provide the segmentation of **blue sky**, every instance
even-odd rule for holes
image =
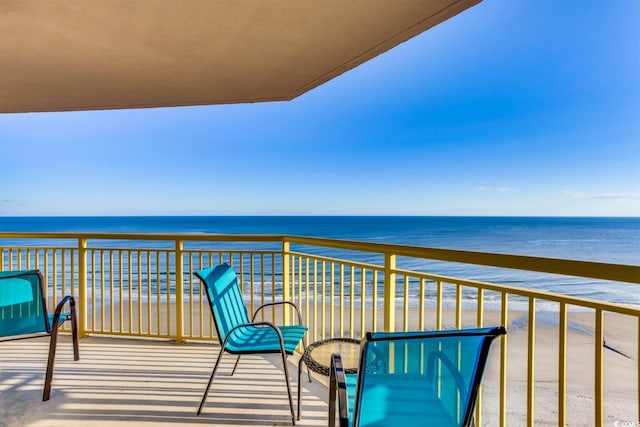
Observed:
[[[640,216],[640,3],[636,0],[588,1],[514,0],[487,0],[462,14],[290,102],[158,109],[0,115],[0,215],[298,215],[535,215]]]

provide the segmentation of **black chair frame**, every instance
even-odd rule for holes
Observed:
[[[260,311],[267,307],[281,305],[289,305],[293,307],[297,315],[298,324],[302,326],[302,316],[297,306],[293,303],[289,301],[277,301],[263,304],[256,309],[251,318],[251,322],[247,324],[238,325],[228,332],[226,337],[221,344],[221,348],[216,361],[196,414],[200,415],[205,404],[210,389],[222,358],[225,352],[236,355],[237,357],[232,370],[231,375],[235,373],[242,354],[256,354],[281,353],[285,379],[290,407],[292,424],[295,425],[296,418],[294,410],[293,400],[291,390],[287,362],[287,358],[290,354],[285,350],[284,342],[282,334],[277,325],[267,321],[254,321]],[[272,328],[277,334],[279,338],[279,350],[264,351],[259,353],[254,351],[232,351],[227,348],[227,342],[232,336],[233,331],[246,326],[255,326]],[[213,301],[210,300],[209,292],[205,292],[214,320],[214,326],[216,330],[216,334],[220,337],[220,332],[213,308]],[[197,272],[195,274],[202,282],[204,286],[207,286],[206,279]],[[301,341],[304,350],[306,347],[305,340]],[[308,372],[310,383],[311,381],[311,376]],[[299,381],[298,377],[298,387],[300,387]]]

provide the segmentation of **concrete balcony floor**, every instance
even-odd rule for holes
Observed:
[[[64,335],[59,338],[51,398],[48,402],[41,402],[48,350],[48,338],[42,338],[0,343],[0,427],[46,426],[83,427],[112,425],[127,426],[197,426],[206,424],[220,426],[291,426],[287,394],[279,355],[243,356],[235,375],[230,376],[235,357],[228,355],[224,357],[202,414],[196,417],[196,411],[219,349],[218,345],[199,343],[174,344],[162,341],[105,337],[88,337],[80,340],[80,360],[74,363],[70,336]],[[303,372],[302,387],[302,419],[295,425],[306,426],[327,425],[327,396],[326,379],[315,376],[311,384]],[[295,406],[297,380],[296,356],[288,363]]]

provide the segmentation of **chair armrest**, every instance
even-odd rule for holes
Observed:
[[[60,317],[65,304],[68,302],[71,314],[74,319],[75,317],[75,301],[74,296],[68,295],[60,300],[55,310],[53,319],[52,320],[52,324],[50,325],[51,329],[49,333],[53,330],[59,329],[60,325]],[[49,322],[47,318],[47,324],[49,328]]]
[[[302,317],[300,312],[297,306],[293,303],[289,301],[281,301],[279,302],[275,302],[267,303],[262,305],[256,309],[251,320],[254,321],[259,311],[267,307],[272,306],[285,304],[293,306],[297,314],[298,320],[298,324],[302,326]]]
[[[336,393],[338,400],[338,405],[339,427],[348,427],[349,422],[348,417],[348,402],[346,386],[346,380],[341,357],[339,354],[332,354],[331,357],[330,376],[329,387],[329,427],[335,427],[335,418],[336,412],[335,408],[336,402]]]

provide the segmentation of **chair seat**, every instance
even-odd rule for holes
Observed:
[[[69,312],[63,312],[60,314],[59,323],[59,327],[67,320],[71,318],[71,313]],[[53,321],[54,315],[49,313],[48,318],[50,328],[53,328]]]
[[[407,427],[424,425],[425,420],[429,420],[429,425],[442,427],[455,426],[460,426],[461,422],[456,422],[448,412],[442,402],[427,383],[426,377],[420,375],[370,375],[366,377],[367,404],[362,404],[359,425],[371,427],[382,426],[402,426]],[[353,424],[353,411],[357,381],[357,374],[345,374],[349,414],[349,426]]]
[[[0,338],[8,336],[9,337],[13,337],[21,335],[27,336],[28,335],[35,337],[49,335],[49,333],[45,330],[44,323],[41,318],[31,316],[4,320],[0,318]],[[63,323],[71,317],[71,312],[65,312],[60,314],[59,327],[61,327]],[[53,321],[54,315],[48,314],[47,316],[50,329],[53,329]]]
[[[237,329],[230,335],[226,348],[229,353],[236,354],[265,353],[277,353],[281,352],[279,339],[275,330],[270,327],[264,326],[245,326]],[[291,325],[287,326],[277,326],[283,337],[285,352],[292,355],[308,328],[302,325]]]

